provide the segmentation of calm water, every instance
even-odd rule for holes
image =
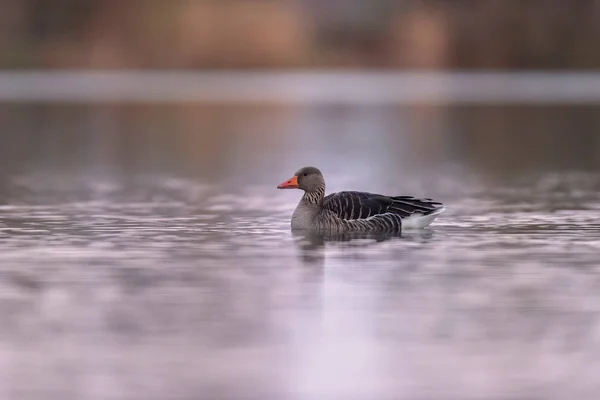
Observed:
[[[591,106],[381,107],[121,106],[25,105],[0,105],[0,239],[0,399],[552,399],[593,398],[600,389],[600,175],[600,107]],[[348,240],[291,235],[288,221],[301,193],[274,189],[304,164],[322,168],[330,191],[347,189],[435,197],[449,208],[429,229],[391,238]]]

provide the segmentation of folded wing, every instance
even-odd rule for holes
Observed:
[[[333,212],[340,218],[348,220],[365,219],[377,215],[388,213],[396,214],[402,218],[407,218],[415,214],[426,215],[434,213],[444,207],[441,203],[428,198],[417,198],[410,196],[387,196],[365,192],[345,191],[331,194],[325,197],[323,203],[324,208]]]

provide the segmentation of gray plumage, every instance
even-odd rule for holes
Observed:
[[[428,198],[417,198],[410,196],[388,196],[364,192],[346,191],[335,193],[325,196],[325,182],[321,172],[316,167],[305,167],[296,172],[293,178],[279,185],[280,189],[295,188],[305,190],[304,194],[293,214],[291,220],[291,229],[313,230],[331,232],[350,232],[354,231],[371,232],[398,232],[407,227],[414,227],[419,228],[429,225],[445,208],[441,203]]]

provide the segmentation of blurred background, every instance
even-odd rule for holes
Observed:
[[[103,144],[86,151],[119,153],[128,140],[127,157],[138,159],[146,148],[159,152],[143,162],[154,163],[164,161],[166,145],[177,162],[196,164],[208,156],[225,160],[220,163],[210,162],[210,170],[231,166],[231,146],[244,140],[255,144],[255,157],[247,153],[244,164],[267,162],[262,155],[278,141],[316,135],[304,153],[285,154],[291,165],[275,164],[294,171],[298,163],[315,163],[308,154],[341,153],[334,142],[329,145],[322,134],[348,141],[353,137],[378,137],[360,148],[397,161],[396,154],[416,145],[427,151],[409,153],[425,160],[431,151],[459,155],[458,161],[500,171],[517,166],[531,168],[547,163],[578,167],[597,167],[600,89],[600,77],[594,72],[600,64],[600,49],[594,44],[600,36],[600,3],[586,0],[570,3],[547,0],[526,2],[486,1],[329,1],[295,0],[151,1],[4,0],[0,2],[0,92],[5,161],[30,155],[39,162],[31,147],[15,152],[13,146],[29,137],[71,136],[70,140],[47,139],[56,149],[50,152],[38,145],[48,159],[64,151],[75,158],[91,140]],[[253,140],[230,137],[237,130],[239,135],[253,134]],[[86,162],[103,163],[102,154]],[[373,132],[373,123],[386,133]],[[202,173],[206,168],[197,167],[192,173]],[[420,168],[402,163],[401,168]]]
[[[0,3],[2,32],[0,65],[6,69],[35,68],[151,69],[262,68],[352,68],[501,69],[538,69],[547,70],[596,69],[600,64],[600,51],[594,43],[599,34],[600,5],[594,0],[572,2],[541,0],[527,2],[442,0],[318,1],[314,0],[198,1],[181,0],[165,1],[140,0],[122,1],[32,0],[16,1],[4,0]]]
[[[600,191],[600,1],[408,0],[0,0],[0,398],[15,399],[437,399],[594,398],[600,386],[596,372],[600,355]],[[274,188],[306,164],[321,168],[330,191],[351,190],[433,197],[449,208],[428,230],[372,242],[291,235],[288,222],[301,193]]]

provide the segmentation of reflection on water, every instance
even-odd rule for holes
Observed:
[[[429,228],[417,230],[408,230],[401,233],[389,232],[360,232],[330,233],[326,234],[292,230],[291,232],[295,239],[295,243],[304,262],[311,263],[324,263],[326,244],[329,243],[345,249],[368,249],[374,245],[389,240],[394,240],[417,238],[428,239],[432,237],[435,232]]]
[[[0,235],[3,245],[0,268],[0,399],[146,399],[185,398],[261,399],[451,399],[594,398],[599,382],[595,368],[600,355],[600,262],[600,179],[595,128],[597,108],[557,109],[551,114],[507,108],[456,109],[400,108],[267,110],[259,108],[162,108],[4,105],[0,109],[3,116],[0,185]],[[449,207],[428,229],[391,236],[315,236],[290,231],[289,219],[301,193],[276,191],[275,186],[300,166],[316,164],[324,171],[330,191],[348,189],[435,197]],[[544,118],[563,122],[551,134],[533,129]],[[568,131],[574,148],[566,147],[561,135]],[[487,121],[494,121],[481,137],[475,134]],[[545,146],[533,146],[537,137]]]

